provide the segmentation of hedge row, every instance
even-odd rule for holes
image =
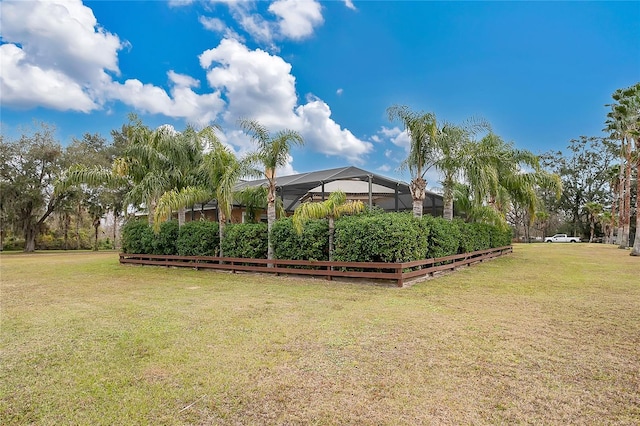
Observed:
[[[428,258],[435,258],[461,253],[509,245],[511,241],[511,231],[480,223],[467,223],[457,219],[452,221],[426,216],[420,219],[415,218],[409,213],[367,213],[336,220],[334,261],[385,262],[404,262]],[[122,245],[124,253],[157,254],[173,254],[195,256],[219,256],[221,244],[224,257],[267,258],[267,224],[230,224],[225,227],[224,239],[220,245],[217,223],[205,221],[188,222],[179,230],[175,220],[163,223],[158,234],[154,234],[145,221],[132,220],[123,227]],[[328,260],[328,225],[326,220],[313,220],[306,223],[303,233],[299,236],[294,230],[290,217],[275,222],[272,231],[275,258],[298,260]]]

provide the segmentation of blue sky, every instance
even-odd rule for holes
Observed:
[[[483,117],[506,140],[535,153],[565,148],[571,137],[600,135],[612,91],[640,81],[640,2],[430,2],[277,0],[273,2],[229,1],[65,1],[2,1],[1,10],[0,119],[4,135],[16,137],[19,127],[37,120],[57,125],[57,137],[64,144],[88,131],[109,137],[109,131],[126,123],[128,112],[136,112],[150,127],[168,123],[180,130],[188,123],[203,125],[215,122],[223,127],[222,139],[240,154],[252,148],[249,140],[236,127],[238,117],[256,118],[273,130],[288,128],[298,130],[306,140],[305,147],[295,149],[283,174],[352,165],[408,181],[409,176],[396,170],[406,154],[407,139],[398,124],[387,121],[386,107],[401,103],[415,110],[433,111],[441,121],[460,122],[470,117]],[[428,175],[429,187],[438,187],[437,174]]]

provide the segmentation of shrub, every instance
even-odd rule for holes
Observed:
[[[268,241],[267,240],[267,224],[262,223],[254,224],[249,222],[244,224],[231,224],[226,226],[224,232],[224,237],[221,243],[223,255],[227,257],[252,258],[267,258]]]
[[[491,248],[500,247],[511,245],[513,235],[511,228],[507,228],[503,229],[498,227],[492,227],[490,232],[491,242]]]
[[[177,254],[184,256],[216,256],[219,251],[219,230],[218,223],[205,220],[186,222],[180,229],[178,238],[176,242]]]
[[[461,233],[459,228],[455,222],[446,220],[440,217],[436,218],[428,215],[422,217],[422,222],[429,232],[426,236],[426,258],[437,258],[457,254],[460,245]]]
[[[408,213],[387,213],[383,214],[370,214],[345,217],[336,221],[334,261],[380,262],[404,262],[423,259],[427,250],[427,237],[429,233],[429,228],[425,226],[423,222]]]
[[[122,235],[121,239],[122,249],[123,253],[138,254],[149,254],[153,253],[153,248],[155,235],[145,219],[131,219],[122,227]]]
[[[291,218],[284,218],[275,222],[272,229],[272,237],[274,248],[274,257],[277,259],[300,260],[328,260],[328,224],[327,220],[310,220],[305,223],[302,234],[298,235],[294,229]]]
[[[459,228],[461,235],[459,249],[459,253],[464,253],[491,248],[491,232],[496,227],[485,223],[466,223],[461,220],[457,219],[454,221]]]
[[[176,243],[179,231],[179,226],[177,220],[172,220],[161,223],[159,232],[155,236],[153,243],[153,254],[162,255],[173,255],[177,254]]]

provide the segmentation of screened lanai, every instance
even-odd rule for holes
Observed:
[[[334,191],[341,190],[346,193],[349,199],[359,199],[369,206],[382,208],[387,211],[401,211],[412,210],[412,199],[408,184],[404,182],[396,180],[355,167],[354,166],[303,173],[294,175],[277,177],[277,194],[283,201],[283,206],[286,212],[293,212],[300,203],[306,201],[321,201],[327,198]],[[423,205],[423,213],[435,216],[442,216],[443,210],[443,198],[439,195],[428,190]],[[236,189],[241,190],[248,187],[267,186],[266,179],[242,182],[237,185]]]

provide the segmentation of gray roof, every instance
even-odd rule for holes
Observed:
[[[412,200],[408,184],[403,182],[364,170],[353,166],[310,172],[287,176],[276,177],[277,195],[283,198],[285,211],[293,211],[299,205],[300,199],[316,188],[330,182],[351,180],[369,182],[392,190],[388,197],[381,198],[377,196],[374,204],[386,210],[396,210],[396,192],[397,194],[397,210],[410,210],[412,206]],[[441,195],[428,191],[423,204],[426,212],[435,211],[439,206],[441,210],[443,203]],[[267,179],[251,181],[245,181],[238,184],[235,190],[241,190],[248,187],[267,186]],[[372,192],[377,192],[374,188]]]

